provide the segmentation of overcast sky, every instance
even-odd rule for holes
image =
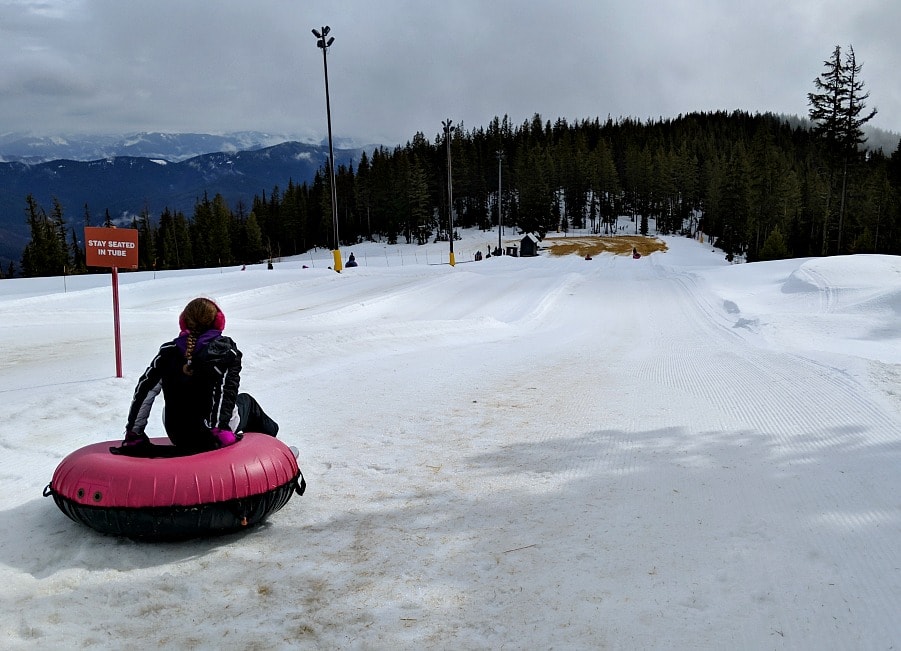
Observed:
[[[316,0],[0,0],[0,133],[23,131],[39,135],[82,133],[267,131],[315,139],[326,137],[323,60],[310,29],[328,25],[335,40],[327,55],[334,136],[368,143],[403,144],[419,130],[432,140],[446,118],[472,129],[506,113],[516,126],[538,112],[545,120],[629,116],[644,119],[723,109],[808,115],[807,95],[835,45],[854,47],[872,107],[880,109],[871,125],[901,133],[901,0],[373,0],[323,2]]]

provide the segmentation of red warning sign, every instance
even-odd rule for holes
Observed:
[[[100,227],[85,227],[85,241],[86,265],[90,267],[110,267],[134,269],[138,269],[138,230]]]

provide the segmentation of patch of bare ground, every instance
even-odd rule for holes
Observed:
[[[634,249],[643,256],[656,252],[662,252],[667,250],[666,244],[657,238],[642,236],[619,235],[621,236],[585,236],[563,237],[546,237],[542,243],[550,255],[559,256],[567,255],[594,256],[603,253],[611,253],[615,255],[631,255]]]

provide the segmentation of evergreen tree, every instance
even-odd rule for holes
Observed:
[[[339,209],[338,217],[340,228],[340,235],[343,242],[352,243],[361,241],[363,234],[363,228],[356,203],[355,178],[353,166],[340,165],[338,169],[338,176],[336,180],[337,198]]]
[[[517,225],[522,233],[535,232],[542,240],[551,227],[554,198],[550,185],[547,179],[547,156],[545,151],[537,149],[532,149],[519,158],[517,165],[518,218]]]
[[[246,219],[245,228],[245,256],[248,261],[253,262],[261,260],[265,254],[262,232],[256,219],[255,213],[251,212]]]
[[[190,225],[192,248],[194,252],[194,264],[198,267],[209,267],[214,265],[215,257],[211,241],[211,234],[213,227],[212,206],[207,194],[204,192],[203,200],[195,203],[194,209],[193,220]]]
[[[157,234],[159,265],[160,269],[176,269],[181,267],[181,262],[173,215],[167,206],[160,216]]]
[[[21,263],[22,272],[25,277],[31,277],[61,275],[66,272],[69,261],[69,253],[65,235],[65,226],[61,204],[54,198],[53,218],[47,215],[30,193],[26,198],[26,220],[31,233],[31,239],[23,251]]]
[[[628,214],[635,220],[640,216],[647,217],[650,210],[650,189],[651,183],[650,158],[645,150],[638,147],[636,142],[628,142],[625,151],[624,172],[623,179],[625,208]]]
[[[769,234],[760,250],[759,257],[760,260],[770,260],[783,259],[789,257],[790,255],[780,228],[777,225]]]
[[[319,222],[318,226],[319,246],[333,250],[340,246],[340,226],[338,232],[338,241],[335,240],[335,227],[332,209],[332,199],[330,183],[327,172],[320,173],[318,171],[314,177],[313,185],[315,194],[318,199]]]
[[[410,213],[410,221],[417,244],[422,245],[427,243],[431,237],[435,227],[433,211],[429,199],[428,187],[425,172],[415,153],[408,172],[408,202]]]
[[[862,116],[869,94],[863,91],[864,86],[860,76],[862,65],[858,63],[852,46],[843,60],[840,46],[836,45],[831,57],[824,62],[824,71],[814,82],[817,92],[808,93],[810,108],[809,117],[815,124],[814,133],[822,138],[831,161],[830,170],[830,193],[827,202],[823,230],[823,254],[827,254],[829,234],[829,210],[831,206],[832,183],[840,177],[837,235],[836,251],[841,254],[850,166],[859,158],[858,146],[865,141],[861,127],[877,114],[875,109]]]
[[[139,268],[145,270],[152,269],[156,269],[158,263],[157,240],[157,232],[151,221],[149,209],[145,206],[137,220],[138,240]]]
[[[283,251],[290,255],[294,255],[305,249],[300,248],[305,239],[304,234],[304,216],[300,201],[300,194],[292,179],[290,179],[282,198],[282,203],[277,212],[280,225],[278,238],[282,246]],[[236,218],[246,227],[246,220],[243,216],[243,206],[242,204]],[[259,235],[262,239],[262,231]]]
[[[604,228],[604,233],[610,233],[615,226],[617,214],[617,198],[620,192],[618,175],[614,161],[611,148],[607,142],[601,141],[589,156],[589,166],[588,183],[591,200],[589,210],[592,232],[599,233],[599,227],[593,220],[599,219]]]
[[[56,265],[61,267],[62,273],[66,273],[71,266],[70,252],[67,239],[67,231],[63,207],[57,198],[53,196],[52,201],[53,205],[52,214],[52,218],[51,253],[56,261]]]
[[[86,270],[85,251],[80,246],[78,236],[74,227],[71,230],[70,255],[71,266],[69,272],[72,273],[84,273]]]
[[[26,196],[26,222],[29,228],[31,236],[30,242],[25,246],[21,261],[22,274],[26,277],[30,277],[44,275],[49,266],[47,236],[45,225],[46,217],[32,194]]]
[[[762,239],[770,230],[776,215],[776,197],[774,192],[778,173],[776,160],[778,155],[772,142],[772,134],[767,123],[757,130],[751,143],[749,173],[750,210],[748,230],[751,238],[748,257],[755,258],[760,250],[763,243]]]
[[[225,200],[221,194],[217,193],[214,198],[211,205],[211,231],[209,235],[209,241],[211,252],[215,265],[220,266],[232,264],[231,241],[231,232],[234,228],[232,214]]]
[[[567,222],[577,229],[584,228],[585,215],[588,202],[591,169],[585,135],[582,131],[573,132],[567,129],[565,135],[561,134],[562,141],[557,145],[557,165],[561,171],[561,176],[560,180],[563,192],[563,221],[565,226]]]
[[[189,226],[184,216],[180,211],[174,215],[167,206],[160,215],[158,227],[152,232],[155,244],[155,268],[162,269],[174,269],[189,268],[193,266],[193,260],[191,254],[191,247]]]
[[[722,232],[721,241],[717,244],[730,256],[742,253],[746,247],[746,239],[750,207],[750,196],[748,168],[744,152],[739,146],[733,154],[727,168],[719,200],[719,212],[722,218]]]
[[[860,190],[860,207],[857,234],[850,248],[852,253],[880,253],[880,236],[884,236],[887,219],[891,212],[894,192],[888,176],[888,167],[886,158],[880,152],[872,156],[871,163],[876,167],[867,178],[866,183]]]
[[[176,247],[176,252],[180,261],[178,268],[190,268],[195,266],[195,258],[190,225],[189,221],[183,212],[177,211],[174,216],[173,223],[174,235],[174,239]]]
[[[808,99],[810,106],[809,117],[814,123],[814,133],[823,137],[826,142],[828,149],[834,152],[840,148],[842,137],[844,107],[847,100],[847,94],[846,81],[840,46],[836,45],[830,58],[824,61],[824,72],[813,81],[817,92],[808,93]]]
[[[361,218],[366,226],[364,232],[368,241],[373,241],[373,235],[371,219],[371,196],[370,169],[369,158],[364,150],[361,154],[361,156],[357,169],[357,176],[355,186],[355,202],[361,213]]]
[[[279,257],[281,254],[282,246],[285,242],[285,236],[286,232],[285,221],[286,216],[283,212],[280,187],[276,185],[271,190],[266,213],[268,217],[268,229],[267,233],[271,242],[272,254],[270,257]],[[285,247],[287,251],[290,247]]]
[[[211,202],[205,192],[203,199],[195,204],[194,219],[191,225],[191,239],[194,256],[194,265],[201,267],[210,267],[231,264],[231,241],[230,237],[231,223],[231,213],[222,195],[218,193]]]

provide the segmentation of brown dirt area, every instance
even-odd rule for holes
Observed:
[[[561,237],[546,237],[542,243],[550,255],[559,256],[567,255],[594,256],[603,253],[611,253],[617,255],[631,255],[633,246],[643,257],[655,252],[665,252],[668,246],[662,241],[653,237],[621,235],[617,236],[583,236]]]

